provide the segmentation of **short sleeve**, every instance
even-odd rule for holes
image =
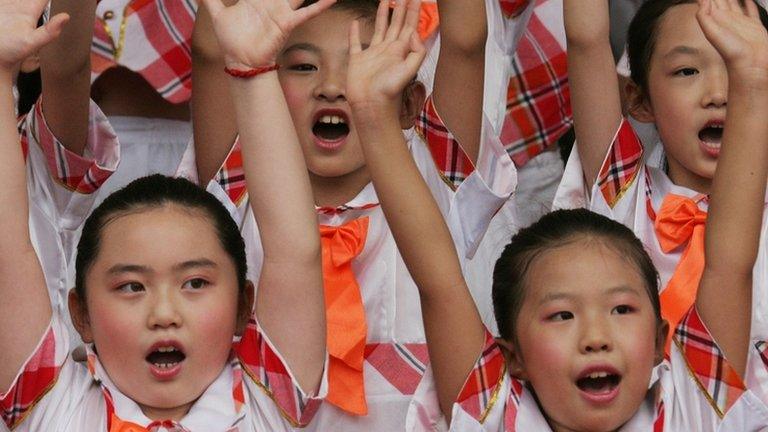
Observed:
[[[54,314],[50,324],[41,338],[36,348],[21,367],[10,387],[0,394],[0,407],[4,424],[11,430],[23,422],[43,398],[52,389],[58,378],[67,356],[68,345],[67,331],[59,316]]]
[[[276,404],[284,418],[289,421],[292,425],[302,427],[307,425],[314,418],[327,392],[327,363],[320,387],[316,395],[308,395],[301,388],[284,360],[263,332],[253,317],[249,322],[241,339],[235,346],[235,350],[246,373]]]
[[[55,136],[48,126],[43,114],[41,97],[20,125],[22,145],[27,153],[28,172],[32,195],[50,201],[55,206],[56,220],[66,229],[76,229],[88,214],[95,199],[94,192],[98,190],[116,169],[119,161],[119,148],[116,135],[103,112],[91,101],[89,114],[88,141],[82,156],[69,151]]]

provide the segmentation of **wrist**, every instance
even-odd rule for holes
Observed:
[[[352,115],[355,119],[357,124],[364,124],[367,122],[371,122],[375,123],[383,120],[392,119],[399,122],[400,104],[396,101],[392,101],[384,99],[375,99],[371,98],[366,100],[350,101],[350,106],[352,110]]]
[[[756,67],[735,67],[729,69],[728,73],[729,81],[729,88],[731,92],[737,92],[741,91],[748,92],[755,92],[753,91],[763,92],[768,91],[768,69]]]

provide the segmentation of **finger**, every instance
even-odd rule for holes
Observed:
[[[697,17],[700,21],[711,15],[712,7],[712,5],[711,0],[699,0],[700,9],[699,10],[697,14]]]
[[[35,0],[32,2],[34,14],[36,18],[39,18],[43,13],[47,7],[49,3],[49,0]]]
[[[374,33],[371,42],[371,46],[377,45],[382,41],[386,33],[388,21],[389,13],[389,0],[380,0],[379,3],[376,15],[374,29]]]
[[[353,20],[350,25],[349,34],[349,44],[350,48],[349,51],[350,55],[356,54],[362,51],[360,39],[359,28],[359,24],[358,20]]]
[[[414,77],[417,73],[426,55],[427,51],[423,43],[417,34],[413,32],[410,42],[410,52],[405,59],[406,67]]]
[[[70,19],[69,15],[65,13],[60,13],[48,19],[50,20],[42,26],[35,29],[31,34],[29,40],[30,45],[34,47],[36,51],[51,42],[59,36],[64,26]]]
[[[406,41],[410,40],[419,25],[419,19],[421,15],[421,0],[409,0],[405,18],[405,24],[401,33],[400,38]]]
[[[287,0],[289,5],[291,8],[291,9],[295,10],[299,9],[302,4],[303,4],[305,0]]]
[[[225,7],[221,1],[222,0],[202,0],[206,9],[207,9],[211,17],[217,16]]]
[[[727,0],[710,0],[713,4],[713,8],[717,10],[730,10],[730,6]]]
[[[745,3],[746,3],[745,7],[747,15],[754,20],[758,20],[759,22],[759,16],[760,18],[758,7],[756,3],[754,1],[750,0],[746,0]]]
[[[320,0],[308,6],[297,9],[294,13],[294,22],[296,26],[318,15],[327,9],[337,1],[335,0]]]
[[[393,40],[397,39],[401,31],[405,15],[405,10],[406,0],[396,0],[396,5],[384,40],[394,41]]]

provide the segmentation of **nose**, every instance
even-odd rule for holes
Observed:
[[[585,320],[581,332],[580,351],[585,354],[600,352],[608,352],[612,351],[613,346],[612,336],[606,319],[596,317],[591,319]]]
[[[180,327],[183,321],[179,309],[178,299],[172,290],[162,289],[158,289],[155,293],[149,300],[151,302],[147,324],[150,329],[157,329],[175,327]]]
[[[703,96],[702,105],[706,108],[720,108],[725,107],[727,103],[728,83],[727,73],[723,70],[722,72],[718,72],[707,80],[705,85],[707,86]]]
[[[334,67],[328,67],[320,72],[320,81],[316,87],[314,93],[315,97],[324,101],[330,102],[345,101],[346,68]]]

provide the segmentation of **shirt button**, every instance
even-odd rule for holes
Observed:
[[[111,10],[109,10],[104,12],[103,17],[104,20],[109,20],[113,18],[114,18],[114,12]]]

